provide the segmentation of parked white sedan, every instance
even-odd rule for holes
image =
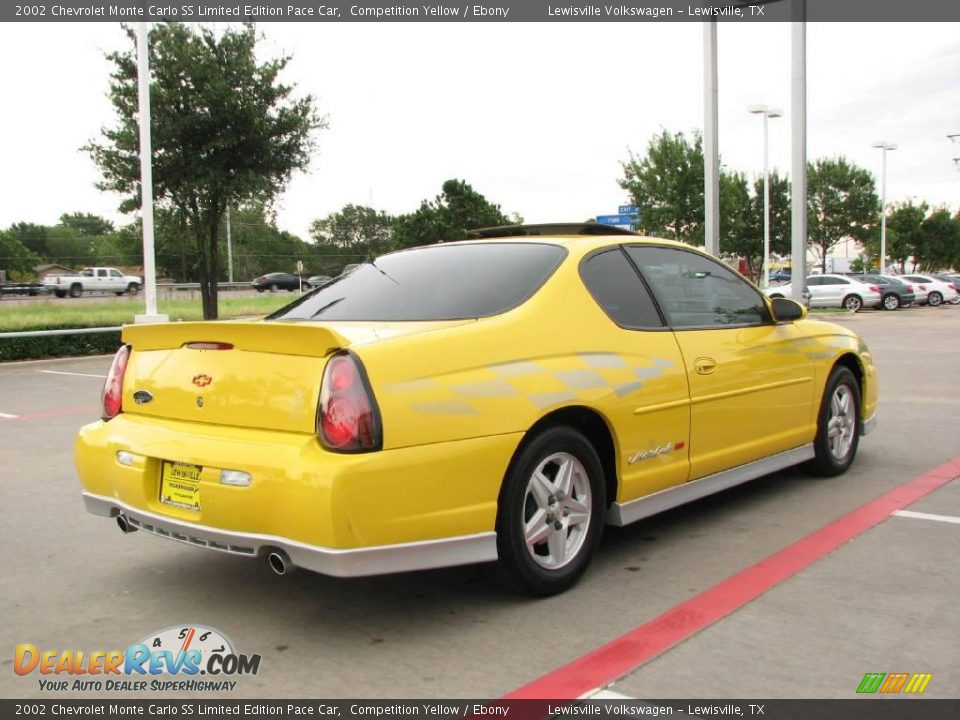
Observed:
[[[932,306],[938,306],[945,302],[954,302],[958,294],[955,284],[943,281],[928,275],[911,274],[899,276],[901,280],[908,281],[919,287],[920,292],[917,292],[917,300],[919,304],[926,304]]]
[[[875,285],[864,283],[842,275],[825,274],[807,276],[805,284],[810,292],[809,308],[836,307],[856,312],[865,307],[875,308],[881,305],[882,298],[879,288]],[[771,297],[791,297],[792,283],[767,289],[766,294]]]

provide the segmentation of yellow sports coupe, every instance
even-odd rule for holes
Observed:
[[[857,333],[807,317],[806,309],[789,299],[769,299],[729,267],[693,247],[594,225],[545,225],[479,230],[475,240],[437,244],[387,254],[334,279],[262,320],[127,326],[103,390],[102,419],[81,429],[75,453],[87,510],[114,519],[124,532],[142,531],[207,549],[264,559],[280,575],[298,566],[334,576],[359,576],[489,561],[505,583],[540,596],[564,591],[585,572],[605,524],[623,525],[801,462],[818,475],[844,473],[876,416],[877,382],[872,356]]]

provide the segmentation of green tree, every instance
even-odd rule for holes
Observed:
[[[922,222],[920,228],[920,241],[915,249],[914,258],[915,265],[924,270],[931,271],[953,267],[960,263],[960,225],[945,206],[932,211]]]
[[[321,247],[325,246],[337,249],[347,254],[359,255],[368,259],[376,256],[389,248],[392,239],[394,219],[384,211],[378,211],[370,207],[348,204],[339,211],[321,219],[315,220],[310,227],[310,234],[316,244]]]
[[[221,273],[221,230],[226,209],[254,201],[268,203],[285,187],[293,172],[307,168],[313,147],[313,131],[326,126],[326,121],[315,112],[313,97],[293,98],[294,87],[279,82],[279,75],[290,60],[290,55],[260,63],[256,56],[257,35],[253,23],[227,29],[219,37],[210,29],[179,23],[155,24],[150,31],[151,99],[154,194],[160,206],[175,209],[193,233],[205,319],[217,318],[217,283]],[[119,119],[117,126],[102,129],[103,142],[91,142],[85,148],[100,168],[105,180],[98,187],[127,195],[120,210],[131,211],[139,205],[140,187],[136,49],[107,54],[114,67],[109,96]],[[128,35],[135,45],[134,33],[128,28]]]
[[[723,255],[746,259],[751,277],[756,277],[762,262],[762,232],[757,233],[752,212],[752,200],[744,173],[720,171],[720,245]]]
[[[842,240],[849,237],[863,244],[869,240],[879,220],[880,203],[876,194],[874,180],[870,172],[849,163],[843,157],[834,159],[822,159],[808,165],[808,196],[807,200],[808,226],[808,244],[814,247],[819,257],[822,271],[826,273],[826,258],[830,250]]]
[[[701,134],[694,131],[692,141],[688,140],[682,132],[672,134],[665,130],[649,141],[645,156],[638,156],[631,152],[628,162],[622,163],[624,177],[617,182],[629,195],[630,201],[641,208],[641,223],[648,234],[676,239],[696,245],[704,245],[704,160]]]
[[[114,225],[109,221],[101,217],[89,213],[75,212],[62,214],[59,219],[59,225],[70,228],[83,235],[96,236],[104,236],[114,232]]]
[[[12,230],[0,231],[0,268],[8,273],[11,279],[18,278],[25,274],[32,274],[34,267],[40,263],[40,258],[26,247]]]
[[[278,271],[296,273],[297,260],[304,261],[305,271],[314,266],[312,259],[315,254],[313,246],[294,235],[277,227],[275,212],[262,203],[252,202],[231,211],[231,230],[234,259],[234,280],[239,281],[249,280],[265,273]],[[222,253],[227,253],[224,239]]]
[[[905,272],[906,261],[914,254],[921,240],[920,227],[929,209],[926,203],[915,205],[911,201],[891,205],[887,210],[886,231],[886,250],[888,261],[898,266],[901,273]],[[864,257],[868,268],[873,269],[879,266],[880,245],[879,231],[872,235],[865,245]]]
[[[432,201],[424,200],[418,210],[412,214],[397,216],[393,228],[393,246],[401,248],[428,244],[444,241],[465,239],[469,229],[515,224],[523,220],[517,216],[509,217],[502,212],[500,206],[491,203],[463,180],[451,179],[443,183],[442,193]]]

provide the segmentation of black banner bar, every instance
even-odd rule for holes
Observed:
[[[408,2],[393,0],[333,0],[329,2],[314,0],[62,0],[53,1],[0,3],[0,21],[98,22],[109,21],[165,21],[198,22],[206,21],[409,22],[672,22],[717,20],[723,22],[780,22],[803,19],[815,22],[863,22],[960,21],[960,4],[954,0],[830,0],[703,0],[648,0],[589,2],[530,0],[438,0],[423,2]]]

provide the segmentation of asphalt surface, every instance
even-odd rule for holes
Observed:
[[[607,528],[600,551],[583,582],[563,596],[538,601],[503,593],[478,566],[344,581],[303,572],[277,578],[258,562],[205,551],[139,533],[123,536],[112,521],[85,513],[71,456],[77,428],[97,418],[99,393],[110,359],[105,357],[0,365],[0,414],[0,444],[0,543],[4,549],[0,639],[0,698],[104,696],[105,692],[75,693],[41,691],[37,673],[21,678],[12,671],[14,645],[30,642],[45,650],[119,650],[167,626],[201,623],[224,631],[239,651],[263,656],[259,675],[242,678],[229,697],[491,698],[501,696],[587,653],[915,477],[960,456],[957,361],[960,356],[960,306],[830,316],[858,330],[874,352],[880,375],[880,421],[875,431],[862,440],[857,461],[845,476],[825,480],[791,469],[623,529]],[[934,676],[924,696],[960,698],[960,614],[955,611],[960,582],[955,571],[960,525],[895,515],[669,651],[617,679],[611,689],[629,696],[653,698],[851,697],[866,672],[931,672]],[[960,517],[960,482],[955,480],[909,507],[911,511]],[[115,697],[151,696],[120,692]]]

